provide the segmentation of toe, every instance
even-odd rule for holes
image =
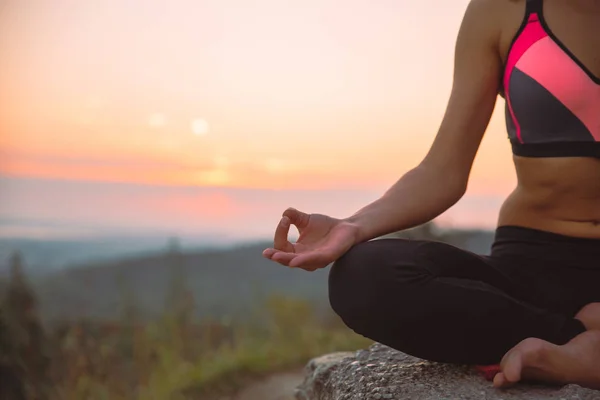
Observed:
[[[501,365],[502,375],[502,379],[507,383],[515,383],[521,380],[521,373],[523,365],[522,360],[522,356],[521,352],[516,349],[512,349],[503,359]]]
[[[493,386],[498,388],[503,387],[507,384],[506,378],[502,372],[500,372],[496,374],[493,380]]]

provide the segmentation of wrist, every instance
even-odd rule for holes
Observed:
[[[358,244],[365,241],[370,240],[364,226],[356,215],[351,216],[341,220],[342,224],[348,226],[353,233],[353,240],[354,244]]]

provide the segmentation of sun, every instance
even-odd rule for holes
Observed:
[[[209,127],[208,123],[205,119],[199,118],[197,118],[192,120],[191,125],[191,129],[194,134],[199,136],[206,135],[209,131]]]

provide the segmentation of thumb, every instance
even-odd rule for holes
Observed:
[[[286,252],[293,252],[295,247],[291,244],[288,239],[288,235],[290,227],[290,219],[284,215],[281,219],[278,225],[277,225],[274,237],[274,248]]]

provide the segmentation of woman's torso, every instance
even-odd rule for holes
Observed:
[[[547,156],[529,157],[513,155],[518,181],[517,187],[505,201],[500,211],[498,226],[515,225],[544,230],[570,236],[600,238],[600,158],[575,156],[561,157]],[[545,0],[543,6],[543,18],[553,34],[571,52],[593,78],[590,86],[595,93],[596,87],[600,95],[600,2],[593,0]],[[507,1],[505,22],[499,46],[502,60],[505,64],[514,38],[522,24],[525,13],[525,1]]]

